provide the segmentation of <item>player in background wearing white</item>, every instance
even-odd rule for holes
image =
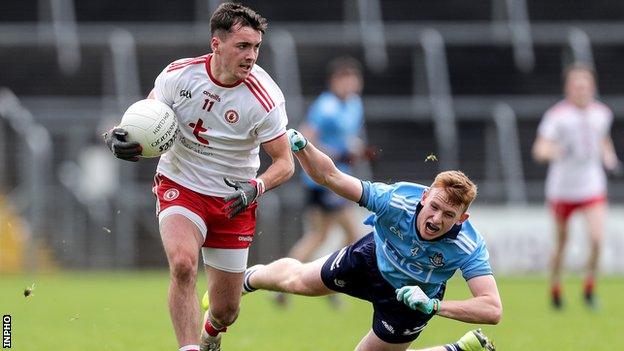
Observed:
[[[559,102],[546,112],[539,126],[532,152],[536,161],[549,164],[546,182],[546,198],[550,205],[556,228],[556,242],[552,259],[551,284],[551,300],[554,307],[558,309],[562,307],[562,295],[561,270],[568,233],[569,218],[574,211],[579,210],[585,218],[590,239],[590,254],[584,286],[584,299],[588,306],[595,307],[594,289],[607,210],[607,181],[604,169],[615,171],[622,167],[615,153],[610,131],[613,115],[608,107],[595,99],[596,89],[595,72],[588,66],[577,63],[568,67],[564,72],[565,86],[565,99]]]
[[[373,212],[364,223],[373,226],[372,233],[332,254],[308,263],[303,263],[291,258],[284,258],[265,265],[257,265],[245,270],[244,289],[247,293],[260,289],[310,296],[322,296],[338,292],[369,301],[373,308],[372,327],[356,347],[356,351],[404,351],[419,335],[430,319],[437,315],[469,323],[498,324],[502,315],[502,303],[489,262],[489,254],[483,238],[469,220],[468,208],[478,193],[476,186],[462,171],[448,171],[438,174],[430,187],[406,182],[388,184],[363,181],[340,171],[330,158],[310,143],[297,131],[290,129],[288,133],[292,149],[303,168],[314,181]],[[477,351],[494,350],[493,346],[479,330],[468,332],[456,343],[427,349],[438,351]],[[459,268],[473,296],[463,300],[443,300],[447,282]]]
[[[353,165],[366,156],[366,150],[361,138],[363,123],[363,106],[360,95],[363,85],[360,63],[352,57],[339,57],[329,62],[327,80],[328,90],[322,93],[309,108],[307,119],[300,129],[304,136],[335,161],[338,168],[345,173],[351,174]],[[358,239],[355,220],[354,204],[312,181],[303,171],[302,178],[307,194],[305,216],[306,220],[306,231],[289,252],[288,256],[303,262],[309,261],[313,255],[325,241],[334,224],[338,224],[344,233],[343,241],[344,245],[354,242]],[[284,306],[287,301],[287,295],[278,293],[276,301]],[[336,308],[340,303],[336,295],[331,295],[330,300]]]
[[[164,102],[174,110],[180,126],[180,136],[171,150],[162,156],[158,165],[154,189],[157,199],[157,210],[162,240],[170,268],[169,308],[173,325],[181,351],[220,350],[221,334],[237,319],[244,272],[247,264],[248,248],[252,241],[256,222],[256,200],[262,193],[279,185],[291,177],[294,171],[294,164],[286,134],[287,119],[283,94],[276,84],[263,69],[255,64],[267,22],[256,12],[239,4],[222,3],[211,17],[211,54],[189,59],[178,60],[167,66],[156,79],[154,88],[149,97]],[[110,149],[119,158],[136,161],[141,150],[140,144],[125,142],[125,130],[113,129],[105,139]],[[197,266],[201,248],[207,276],[211,310],[206,312],[200,335],[200,313],[196,290]],[[272,159],[272,163],[262,175],[258,176],[260,145]]]

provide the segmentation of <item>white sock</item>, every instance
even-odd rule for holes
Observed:
[[[199,345],[186,345],[179,348],[179,351],[198,351],[200,350]]]

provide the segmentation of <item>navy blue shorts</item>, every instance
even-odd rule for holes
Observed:
[[[375,243],[372,232],[358,241],[332,254],[323,265],[321,272],[321,277],[324,283],[329,289],[371,302],[374,310],[372,325],[373,332],[382,340],[389,343],[406,343],[415,340],[434,314],[427,314],[411,309],[403,303],[396,300],[395,288],[383,278],[377,267],[375,252]],[[445,285],[435,297],[441,300],[444,295]]]
[[[313,206],[318,207],[324,212],[334,212],[339,210],[345,207],[350,204],[350,201],[344,198],[325,188],[309,188],[307,196],[307,206]]]

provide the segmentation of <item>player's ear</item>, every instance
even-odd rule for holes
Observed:
[[[427,197],[429,192],[429,188],[427,188],[427,189],[423,191],[423,193],[421,197],[421,203],[424,202]]]
[[[210,42],[211,49],[213,53],[217,53],[218,51],[220,42],[217,36],[213,36],[211,39],[211,44]]]
[[[466,221],[469,217],[470,216],[468,212],[465,212],[461,214],[459,219],[457,223],[455,224],[459,225]]]

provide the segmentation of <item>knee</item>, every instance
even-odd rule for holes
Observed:
[[[288,274],[284,283],[286,291],[291,293],[300,294],[304,293],[305,289],[304,274],[304,264],[298,260],[287,258],[288,264],[289,269],[287,270]]]
[[[197,262],[192,257],[181,255],[176,255],[170,260],[170,265],[171,279],[179,283],[187,284],[194,283],[196,278],[197,272]]]
[[[211,319],[219,325],[226,327],[233,324],[237,318],[239,313],[239,305],[234,303],[227,303],[222,306],[210,306],[210,313]]]

